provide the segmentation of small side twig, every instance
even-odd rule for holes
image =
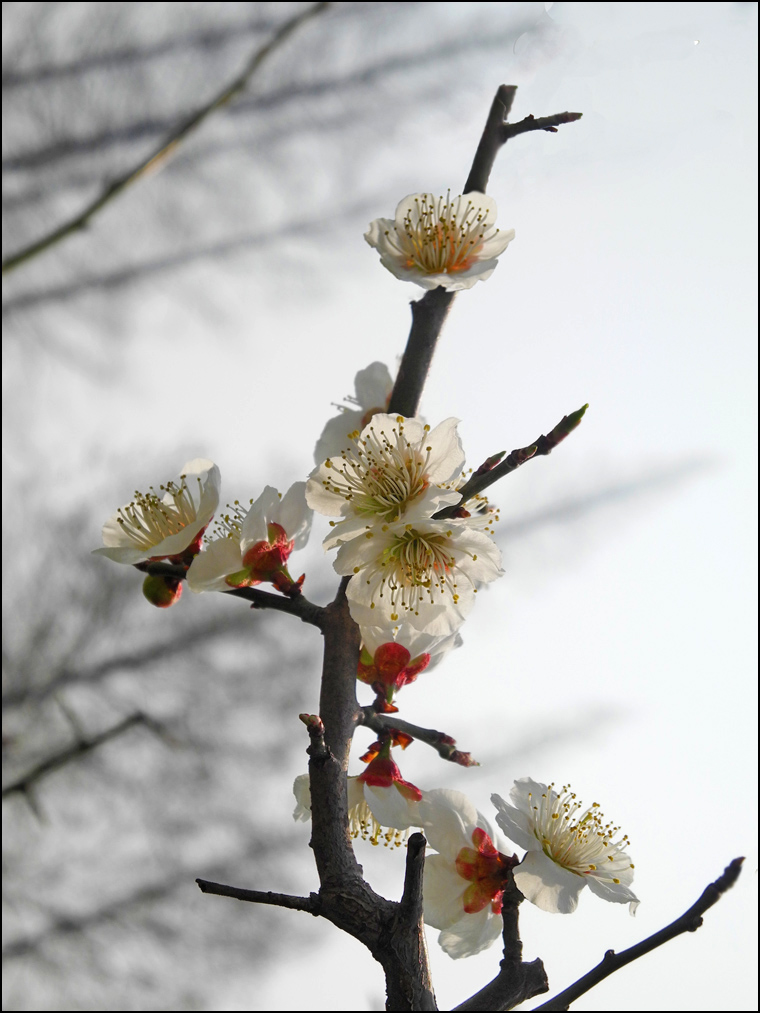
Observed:
[[[302,24],[331,6],[327,1],[315,4],[286,21],[271,38],[252,55],[242,72],[207,103],[183,121],[156,150],[126,173],[107,185],[98,197],[89,204],[85,209],[56,229],[5,259],[2,264],[2,274],[7,273],[60,242],[72,234],[85,228],[93,217],[131,185],[152,171],[160,168],[186,138],[194,132],[210,115],[230,101],[248,85],[250,79],[270,54],[280,45]]]
[[[499,150],[509,139],[522,133],[538,130],[556,132],[558,126],[579,120],[583,115],[579,113],[565,112],[541,118],[537,118],[531,115],[516,123],[511,124],[506,122],[513,103],[516,91],[516,86],[501,85],[497,91],[464,189],[465,194],[473,191],[485,193],[492,168]]]
[[[702,915],[720,900],[721,896],[731,888],[739,877],[744,857],[733,859],[718,879],[706,887],[698,901],[672,923],[641,942],[617,954],[612,950],[608,950],[599,964],[558,995],[534,1009],[544,1011],[567,1011],[571,1004],[601,981],[619,969],[683,933],[696,931],[703,923]]]
[[[311,602],[301,594],[286,596],[248,587],[249,588],[232,588],[222,593],[249,601],[253,608],[279,611],[296,616],[304,622],[321,628],[324,619],[325,609]],[[181,565],[162,562],[146,562],[134,564],[136,569],[152,575],[185,579],[187,575],[187,568]]]
[[[393,715],[385,715],[377,713],[372,705],[361,708],[359,718],[361,723],[379,734],[386,733],[394,729],[407,734],[414,738],[424,742],[434,748],[442,758],[466,767],[479,766],[478,762],[474,760],[469,752],[463,752],[456,748],[456,740],[445,733],[432,729],[425,728],[400,719]]]
[[[162,733],[162,727],[150,717],[141,712],[136,712],[112,727],[96,735],[90,736],[80,736],[72,745],[41,762],[26,774],[2,788],[2,799],[16,793],[27,794],[37,782],[62,767],[95,749],[106,742],[115,738],[137,725],[143,725]]]
[[[515,470],[527,461],[534,458],[547,455],[579,425],[588,407],[588,403],[581,408],[562,419],[549,434],[540,436],[534,443],[522,448],[514,450],[498,464],[489,470],[476,472],[468,482],[460,489],[461,499],[458,503],[438,511],[434,516],[437,519],[456,517],[458,511],[465,502],[480,493],[501,478]]]
[[[232,898],[237,900],[281,907],[309,912],[315,916],[319,916],[319,899],[317,895],[313,894],[308,897],[303,897],[272,892],[251,890],[217,883],[197,878],[196,882],[203,893]]]
[[[519,906],[524,898],[510,874],[502,899],[503,934],[503,956],[497,976],[477,993],[454,1009],[459,1011],[496,1010],[510,1010],[520,1003],[549,990],[548,980],[541,959],[523,963],[522,956],[523,948],[519,933]]]

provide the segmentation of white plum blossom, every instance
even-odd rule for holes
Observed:
[[[273,582],[284,593],[293,593],[301,581],[293,581],[287,570],[286,563],[293,550],[302,548],[308,541],[313,513],[305,502],[305,482],[295,482],[283,497],[273,486],[266,486],[259,498],[245,512],[237,501],[215,525],[214,536],[195,559],[188,572],[188,584],[193,592],[225,591],[233,587],[253,586],[265,580]]]
[[[361,626],[393,627],[401,621],[435,636],[448,636],[458,629],[471,609],[478,584],[489,582],[502,575],[500,552],[489,536],[460,522],[445,520],[420,519],[410,523],[403,521],[375,526],[362,537],[354,538],[340,546],[334,565],[337,573],[354,576],[348,585],[347,596],[352,617]]]
[[[385,846],[400,847],[406,839],[409,828],[420,826],[419,804],[424,794],[413,785],[403,780],[397,765],[389,758],[377,757],[370,762],[362,775],[348,777],[348,811],[349,831],[352,837],[368,840],[375,846],[382,840]],[[295,778],[293,789],[297,804],[293,814],[294,820],[304,822],[311,818],[311,796],[308,773]]]
[[[136,491],[132,501],[119,509],[103,526],[102,533],[104,547],[94,550],[95,554],[103,555],[119,563],[133,564],[143,560],[157,560],[182,556],[189,551],[198,551],[201,536],[214,515],[219,502],[220,474],[218,467],[211,461],[203,458],[191,460],[185,464],[178,478],[159,486],[158,492],[151,486],[147,493]]]
[[[459,479],[464,465],[464,452],[457,431],[458,419],[449,418],[433,429],[414,418],[377,413],[359,435],[354,434],[353,445],[325,461],[314,470],[307,484],[306,495],[309,505],[319,513],[343,518],[324,541],[325,550],[364,533],[376,523],[430,516],[442,507],[459,502],[459,496],[455,489],[441,487],[446,483],[452,484]]]
[[[438,853],[426,857],[423,884],[424,921],[431,927],[441,929],[439,944],[450,957],[457,958],[473,955],[488,947],[500,936],[503,926],[501,915],[502,897],[514,859],[496,849],[494,832],[487,820],[461,792],[443,789],[424,792],[420,808],[423,830],[430,846]]]
[[[384,218],[373,221],[365,235],[366,241],[380,252],[381,263],[399,279],[414,282],[427,290],[441,286],[450,291],[469,289],[479,280],[486,280],[494,271],[498,258],[515,236],[514,230],[500,231],[495,225],[497,210],[494,200],[482,193],[472,192],[452,199],[449,194],[437,197],[430,193],[414,193],[404,198],[397,207],[394,221]]]
[[[625,851],[629,844],[627,835],[618,838],[619,828],[605,822],[597,802],[585,810],[567,785],[558,794],[553,787],[523,778],[516,781],[510,793],[513,805],[509,805],[497,793],[490,797],[499,812],[495,819],[508,838],[528,852],[514,872],[515,883],[527,899],[545,911],[567,913],[575,910],[581,890],[587,885],[592,892],[606,900],[618,903],[628,903],[632,915],[639,903],[630,888],[634,867]]]
[[[356,407],[348,408],[339,407],[341,413],[328,421],[315,447],[314,458],[315,464],[319,465],[329,457],[340,453],[350,443],[349,434],[364,429],[374,414],[386,412],[393,388],[393,381],[386,365],[375,361],[355,375],[355,396],[345,400]]]

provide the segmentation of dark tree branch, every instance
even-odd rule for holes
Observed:
[[[85,209],[58,228],[9,257],[2,263],[2,274],[7,273],[50,248],[74,233],[83,229],[97,213],[110,203],[132,184],[143,178],[146,174],[161,167],[183,142],[191,134],[211,115],[245,89],[251,78],[270,54],[276,49],[305,22],[326,10],[331,5],[325,1],[315,4],[286,21],[270,39],[254,53],[241,73],[210,101],[182,122],[159,147],[128,172],[109,184]]]
[[[540,958],[530,962],[522,962],[522,944],[519,933],[519,906],[524,898],[510,874],[508,884],[504,891],[502,913],[504,926],[503,931],[503,957],[498,975],[487,985],[469,999],[454,1009],[458,1011],[510,1010],[520,1003],[549,990],[548,980]]]
[[[2,788],[2,799],[16,793],[27,794],[36,783],[55,771],[138,725],[143,725],[158,733],[163,733],[163,728],[157,721],[140,712],[131,715],[114,726],[94,736],[80,737],[74,744],[41,762],[26,774]]]
[[[696,931],[703,923],[702,915],[720,900],[722,896],[734,885],[740,874],[744,858],[736,858],[726,868],[722,876],[707,886],[696,903],[669,925],[641,942],[617,954],[612,950],[608,950],[599,964],[558,995],[535,1009],[545,1011],[559,1011],[568,1010],[571,1004],[597,984],[616,971],[683,933]]]
[[[491,106],[483,133],[479,142],[469,175],[465,184],[464,193],[474,192],[485,193],[495,159],[504,142],[501,138],[513,103],[517,88],[516,86],[501,85],[498,89]]]
[[[408,980],[402,984],[401,993],[411,997],[410,1010],[437,1011],[437,1005],[429,972],[424,933],[423,912],[423,880],[426,840],[422,833],[414,833],[409,839],[407,847],[405,879],[402,897],[397,909],[391,936],[391,944],[394,949],[400,948],[402,952],[396,953],[398,961],[406,971]],[[419,975],[409,976],[409,969],[419,969]],[[395,1009],[395,1005],[390,1005],[386,1008]]]
[[[456,740],[445,733],[432,729],[428,729],[397,718],[395,715],[386,715],[377,713],[372,705],[361,708],[360,719],[361,723],[379,734],[386,733],[393,729],[403,732],[414,738],[424,742],[434,748],[442,758],[466,767],[479,765],[470,754],[456,749]]]
[[[409,417],[417,415],[420,398],[430,367],[437,342],[456,293],[439,287],[426,293],[420,300],[411,303],[412,313],[412,325],[388,407],[389,413]],[[485,192],[492,167],[499,150],[511,136],[531,130],[543,130],[556,131],[557,126],[580,118],[581,113],[562,113],[539,119],[531,116],[517,124],[511,125],[506,122],[516,91],[516,86],[501,85],[498,89],[490,110],[463,192]]]
[[[271,892],[259,891],[225,885],[198,878],[196,882],[203,893],[232,898],[238,900],[276,906],[309,912],[316,916],[319,914],[319,903],[317,895],[302,897]]]
[[[427,292],[421,299],[411,302],[412,325],[389,403],[388,412],[409,417],[417,416],[420,398],[426,381],[438,339],[456,293],[440,287]]]
[[[498,464],[488,470],[478,470],[460,491],[461,499],[458,503],[438,511],[433,517],[439,519],[455,517],[457,512],[466,501],[477,495],[501,478],[515,470],[525,462],[534,458],[547,455],[579,425],[588,407],[585,404],[582,408],[563,418],[548,435],[542,435],[532,444],[526,447],[514,450]],[[501,455],[494,455],[497,459]]]

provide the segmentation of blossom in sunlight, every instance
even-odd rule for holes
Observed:
[[[435,636],[448,636],[459,628],[472,606],[478,584],[489,582],[502,575],[500,552],[489,536],[460,522],[420,519],[411,524],[404,521],[372,527],[363,537],[354,538],[341,545],[334,564],[336,571],[343,575],[353,575],[346,592],[352,617],[361,626],[391,627],[400,622]]]
[[[214,536],[195,559],[188,572],[188,584],[193,592],[225,591],[231,588],[255,586],[263,581],[271,581],[280,590],[288,594],[299,593],[303,577],[294,582],[287,570],[287,562],[293,550],[302,548],[307,542],[311,527],[312,513],[305,501],[305,482],[296,482],[283,497],[274,487],[268,486],[246,512],[236,500],[230,511],[216,522]]]
[[[360,434],[353,434],[353,445],[325,461],[314,470],[307,484],[306,494],[309,505],[323,515],[343,517],[323,542],[326,549],[366,533],[376,522],[393,522],[401,518],[428,517],[444,506],[458,502],[459,497],[454,489],[440,487],[459,478],[464,464],[464,453],[457,431],[458,419],[449,418],[433,429],[416,419],[377,413]]]
[[[527,899],[542,909],[550,912],[569,913],[575,910],[581,890],[587,885],[593,893],[609,901],[628,904],[632,915],[639,903],[630,888],[634,867],[625,851],[629,844],[627,835],[619,836],[619,828],[605,821],[597,803],[585,809],[569,786],[564,786],[558,794],[553,787],[523,778],[516,781],[510,793],[511,806],[495,793],[491,798],[498,811],[496,821],[508,838],[528,852],[514,873],[516,885]]]
[[[327,422],[316,444],[314,455],[315,464],[319,465],[329,457],[339,454],[350,443],[349,434],[364,429],[373,415],[387,411],[393,387],[393,381],[386,365],[375,361],[355,375],[355,396],[346,398],[346,401],[355,407],[346,408],[339,406],[341,413]]]
[[[386,749],[372,760],[361,775],[348,777],[348,810],[349,830],[352,837],[367,840],[376,845],[383,841],[384,845],[401,846],[412,826],[420,826],[419,803],[423,796],[420,790],[402,778],[399,768],[391,758],[385,754],[390,750]],[[292,817],[297,821],[308,821],[311,817],[311,799],[308,775],[299,775],[294,782],[293,789],[297,804]]]
[[[404,198],[397,207],[394,221],[383,218],[373,221],[365,237],[366,241],[379,252],[382,264],[399,279],[414,282],[427,290],[441,286],[450,291],[469,289],[478,281],[488,279],[496,267],[498,257],[514,238],[514,230],[499,231],[495,225],[497,210],[494,200],[482,193],[472,192],[452,199],[450,195],[436,197],[430,193],[415,193]]]
[[[437,637],[403,624],[392,629],[380,627],[361,627],[362,647],[357,672],[358,679],[374,688],[378,695],[375,706],[378,711],[392,713],[398,709],[392,703],[394,694],[404,686],[414,681],[421,672],[435,666],[448,651],[462,643],[459,634],[453,634],[446,637]]]
[[[423,831],[430,845],[437,853],[426,857],[423,884],[424,921],[431,927],[441,929],[439,944],[451,958],[471,956],[490,946],[502,932],[502,896],[516,859],[500,852],[494,844],[494,833],[487,820],[461,792],[441,789],[424,793],[420,808]]]
[[[159,486],[158,492],[151,486],[146,493],[136,491],[131,502],[120,508],[103,526],[102,533],[104,547],[93,551],[120,563],[133,564],[142,560],[161,560],[184,561],[199,551],[201,539],[219,504],[220,474],[218,467],[207,459],[194,459],[186,464],[178,478]]]

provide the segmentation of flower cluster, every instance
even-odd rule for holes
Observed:
[[[596,805],[576,816],[582,807],[567,787],[557,794],[552,787],[524,778],[515,782],[510,794],[514,807],[493,794],[497,822],[508,838],[527,851],[522,861],[502,846],[489,822],[463,793],[447,789],[421,790],[404,780],[387,747],[368,766],[363,775],[348,778],[349,819],[352,836],[399,846],[410,827],[421,827],[433,852],[426,857],[423,887],[424,918],[427,925],[440,930],[439,944],[452,959],[473,955],[490,946],[500,936],[503,926],[501,915],[504,893],[512,882],[528,901],[550,913],[571,913],[577,905],[578,896],[585,885],[603,899],[617,903],[628,903],[632,914],[639,902],[630,888],[634,867],[625,851],[627,836],[616,841],[617,828],[604,823]],[[309,776],[301,775],[293,785],[297,802],[295,820],[310,819]]]
[[[210,538],[206,533],[219,505],[220,475],[217,465],[203,458],[186,463],[178,478],[160,486],[158,494],[152,486],[147,493],[135,492],[133,500],[116,511],[103,527],[104,547],[93,551],[117,562],[131,564],[165,561],[182,566],[192,592],[226,591],[232,588],[249,587],[267,580],[285,594],[298,594],[304,578],[293,580],[286,567],[291,552],[304,546],[310,534],[312,512],[305,502],[305,482],[296,482],[284,496],[268,485],[256,501],[251,500],[247,511],[236,501],[216,523]],[[149,573],[142,588],[147,599],[158,607],[168,607],[178,600],[182,591],[181,577]]]
[[[364,647],[359,678],[398,689],[426,667],[432,654],[439,655],[455,643],[453,639],[471,608],[479,585],[501,576],[500,554],[490,535],[489,518],[464,516],[453,519],[436,519],[437,512],[459,503],[465,458],[457,431],[458,419],[450,418],[433,428],[417,419],[377,412],[360,432],[354,432],[341,452],[325,459],[312,473],[306,487],[306,501],[316,511],[336,519],[323,543],[326,550],[337,549],[335,571],[350,578],[347,593],[351,615],[361,628]]]

